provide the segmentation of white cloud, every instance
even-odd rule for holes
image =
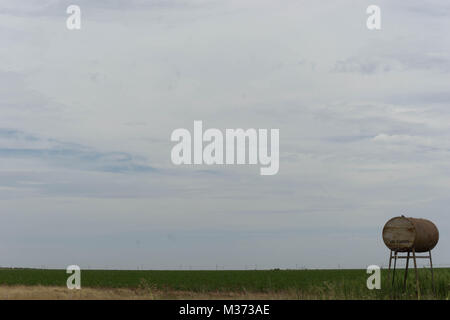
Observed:
[[[237,264],[250,264],[248,250],[263,251],[259,243],[308,243],[320,234],[316,250],[325,250],[326,239],[336,242],[336,250],[347,247],[349,234],[373,247],[373,254],[358,258],[365,249],[358,247],[346,266],[363,266],[385,260],[379,230],[388,217],[403,213],[431,218],[445,231],[450,227],[446,221],[449,136],[449,58],[448,14],[442,1],[423,14],[414,9],[427,6],[418,0],[401,7],[389,1],[381,1],[383,29],[374,33],[365,28],[366,4],[360,1],[328,2],[298,1],[148,1],[82,2],[82,31],[65,30],[65,1],[16,3],[8,0],[0,11],[0,145],[2,208],[8,208],[0,218],[0,231],[17,228],[22,241],[20,251],[31,253],[36,238],[49,248],[49,238],[75,247],[81,260],[95,259],[91,253],[82,254],[88,245],[67,240],[51,224],[65,225],[65,217],[81,227],[81,233],[94,240],[96,232],[110,236],[130,251],[129,259],[140,259],[130,243],[135,243],[135,234],[144,235],[143,226],[151,226],[161,234],[197,234],[210,244],[201,245],[185,236],[195,258],[217,245],[222,248],[238,234],[252,233],[263,242],[242,240],[249,247],[229,259]],[[170,132],[179,127],[189,128],[200,118],[208,128],[280,128],[280,174],[268,179],[260,178],[256,166],[181,168],[170,164]],[[4,254],[6,264],[30,265],[35,260]],[[277,257],[278,265],[294,263],[288,249]],[[176,261],[153,248],[158,265]],[[311,266],[329,266],[326,261],[308,254]],[[162,239],[160,244],[175,256],[182,253]],[[43,221],[38,230],[22,225],[26,217],[35,223]],[[128,265],[108,251],[110,262],[122,266]],[[225,238],[208,237],[208,230],[220,230]],[[43,258],[58,266],[59,260],[49,252]],[[282,236],[293,228],[300,234],[287,239]],[[271,261],[260,254],[253,258],[270,266]],[[11,245],[13,235],[5,232],[4,240]],[[436,259],[450,259],[442,250]],[[157,168],[157,174],[147,172],[144,168]],[[76,238],[77,232],[64,229]],[[57,215],[67,209],[68,216]],[[54,155],[63,148],[67,153]]]

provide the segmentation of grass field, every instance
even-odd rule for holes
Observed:
[[[163,271],[101,270],[83,270],[81,274],[82,291],[74,292],[65,288],[68,275],[64,270],[20,269],[0,269],[0,298],[111,298],[115,299],[128,298],[173,299],[181,298],[206,299],[210,298],[243,299],[347,299],[416,299],[414,270],[410,270],[406,291],[402,291],[403,270],[397,271],[395,290],[391,290],[387,277],[387,271],[382,269],[382,290],[368,290],[366,286],[367,277],[366,270],[267,270],[237,271]],[[430,269],[419,269],[421,299],[450,299],[450,269],[446,268],[435,269],[436,295],[432,291]],[[51,291],[59,292],[52,296]]]

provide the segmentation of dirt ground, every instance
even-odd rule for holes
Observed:
[[[109,300],[140,299],[138,300],[159,299],[253,299],[296,299],[303,298],[292,292],[276,293],[256,293],[234,292],[207,292],[203,293],[186,291],[166,291],[135,289],[118,288],[114,289],[110,288],[82,288],[79,290],[70,290],[64,287],[40,286],[0,286],[0,300],[72,300],[95,300],[104,299]]]

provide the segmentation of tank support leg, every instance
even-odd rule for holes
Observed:
[[[407,254],[406,261],[406,265],[404,279],[404,290],[406,290],[407,279],[409,263],[410,255],[410,251],[408,251]]]
[[[391,269],[392,255],[392,250],[390,250],[389,264],[388,269],[388,282],[390,282],[391,273]]]
[[[392,281],[392,285],[394,284],[395,274],[396,268],[397,256],[398,254],[396,250],[395,252],[394,261],[393,274]]]
[[[431,249],[429,252],[430,266],[432,278],[432,285],[434,294],[436,294],[436,291],[434,281],[434,276],[433,267],[432,260]]]
[[[419,282],[417,266],[416,259],[415,250],[413,247],[412,252],[413,250],[413,256],[415,272],[416,280],[416,286],[417,296],[420,301],[420,291]]]

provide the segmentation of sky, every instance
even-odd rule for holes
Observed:
[[[389,253],[380,236],[386,220],[401,214],[432,220],[440,230],[440,240],[433,252],[435,265],[450,265],[450,220],[448,216],[450,201],[450,7],[448,1],[402,1],[200,0],[112,1],[0,0],[0,266],[64,268],[74,263],[82,268],[152,269],[337,268],[363,268],[374,264],[386,267]],[[259,165],[174,166],[171,161],[171,132],[178,128],[193,129],[193,121],[202,119],[204,128],[276,128],[280,130],[280,170],[275,176],[260,176]],[[67,7],[73,3],[81,7],[81,30],[66,29]],[[368,30],[366,8],[373,3],[381,8],[381,30]]]

